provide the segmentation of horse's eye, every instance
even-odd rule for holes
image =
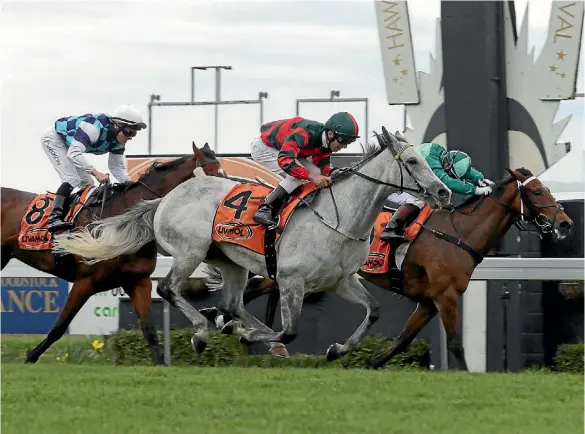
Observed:
[[[411,165],[415,165],[418,164],[418,160],[415,158],[411,158],[407,160],[407,164]]]
[[[542,193],[543,192],[539,189],[535,189],[534,192],[534,193],[536,196],[540,196]]]

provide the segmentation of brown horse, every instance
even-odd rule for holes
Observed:
[[[18,240],[21,221],[36,193],[1,187],[1,270],[5,267],[11,258],[15,258],[32,267],[73,283],[62,312],[44,340],[33,349],[27,352],[26,363],[34,363],[55,342],[60,339],[79,310],[92,295],[121,286],[130,297],[144,336],[151,350],[154,363],[164,364],[150,315],[152,282],[150,276],[155,269],[157,258],[157,247],[154,242],[147,244],[134,255],[121,256],[115,260],[105,261],[90,266],[82,262],[80,258],[71,255],[61,256],[54,255],[51,250],[33,251],[20,249]],[[208,176],[226,176],[213,151],[206,145],[199,150],[193,142],[193,153],[163,164],[156,163],[136,181],[100,187],[105,190],[105,197],[100,189],[96,195],[98,200],[81,210],[75,220],[76,227],[86,226],[97,219],[121,214],[138,201],[162,197],[183,182],[193,177],[195,169],[201,167]],[[104,196],[105,202],[99,201]]]
[[[520,168],[515,171],[509,170],[509,176],[497,183],[491,196],[473,196],[456,208],[435,210],[424,225],[418,237],[411,243],[402,265],[400,285],[392,286],[391,274],[372,274],[359,270],[359,274],[370,282],[415,301],[417,306],[393,347],[387,349],[366,365],[370,368],[380,368],[397,354],[404,351],[423,328],[438,312],[446,331],[449,351],[454,355],[461,369],[467,369],[461,338],[457,334],[459,296],[464,293],[475,268],[478,264],[507,232],[514,223],[526,229],[522,222],[533,222],[541,234],[551,233],[558,240],[569,236],[573,223],[542,183],[526,169]],[[248,302],[264,294],[271,294],[267,304],[265,322],[271,327],[276,310],[278,286],[274,281],[257,277],[249,280],[245,293]],[[219,277],[211,275],[210,282],[217,281]],[[397,246],[392,244],[394,252]]]

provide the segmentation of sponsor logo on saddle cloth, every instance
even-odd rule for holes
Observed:
[[[390,261],[391,247],[389,242],[380,239],[380,235],[393,215],[393,212],[384,209],[378,216],[375,222],[370,239],[370,249],[365,263],[361,268],[362,271],[373,274],[381,274],[388,273],[390,269]],[[432,208],[426,203],[414,221],[404,230],[404,237],[407,242],[412,242],[419,234],[423,224],[427,221],[432,212]]]
[[[48,219],[53,207],[55,194],[51,193],[37,195],[30,203],[21,221],[19,236],[19,248],[23,250],[42,251],[52,249],[52,234],[47,231]],[[94,186],[87,186],[81,194],[80,199],[68,212],[64,221],[73,221],[96,187]]]
[[[266,196],[273,190],[265,185],[243,183],[234,186],[224,198],[216,211],[213,224],[212,239],[217,242],[226,242],[240,245],[260,254],[265,255],[264,238],[266,227],[254,221],[253,217]],[[281,210],[279,224],[276,235],[276,241],[279,238],[287,223],[290,216],[305,197],[316,190],[317,186],[312,183],[305,183],[295,192]]]

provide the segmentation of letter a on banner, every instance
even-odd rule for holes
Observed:
[[[376,18],[379,35],[382,60],[388,104],[419,104],[419,96],[415,72],[415,66],[410,26],[406,1],[375,1]]]

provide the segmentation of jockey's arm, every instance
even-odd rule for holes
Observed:
[[[442,167],[432,167],[433,171],[442,182],[453,192],[458,194],[467,195],[471,195],[475,194],[475,187],[472,183],[450,177],[447,173]]]
[[[479,181],[483,180],[484,176],[481,172],[476,169],[472,167],[471,167],[467,176],[467,180],[468,178],[474,185],[478,185]]]
[[[123,153],[109,152],[108,167],[112,175],[121,183],[125,182],[130,181],[125,164]]]
[[[324,153],[312,157],[312,161],[315,165],[321,169],[321,174],[324,176],[330,176],[333,169],[331,165],[330,153]]]
[[[76,168],[86,172],[92,174],[94,169],[92,165],[88,163],[83,154],[88,146],[96,142],[99,137],[99,129],[94,125],[83,121],[79,126],[75,133],[70,147],[68,148],[67,157],[72,161]]]
[[[307,179],[310,173],[297,159],[300,152],[300,149],[308,143],[308,135],[303,129],[298,128],[294,130],[284,139],[283,144],[278,154],[278,164],[285,173],[298,179]]]

